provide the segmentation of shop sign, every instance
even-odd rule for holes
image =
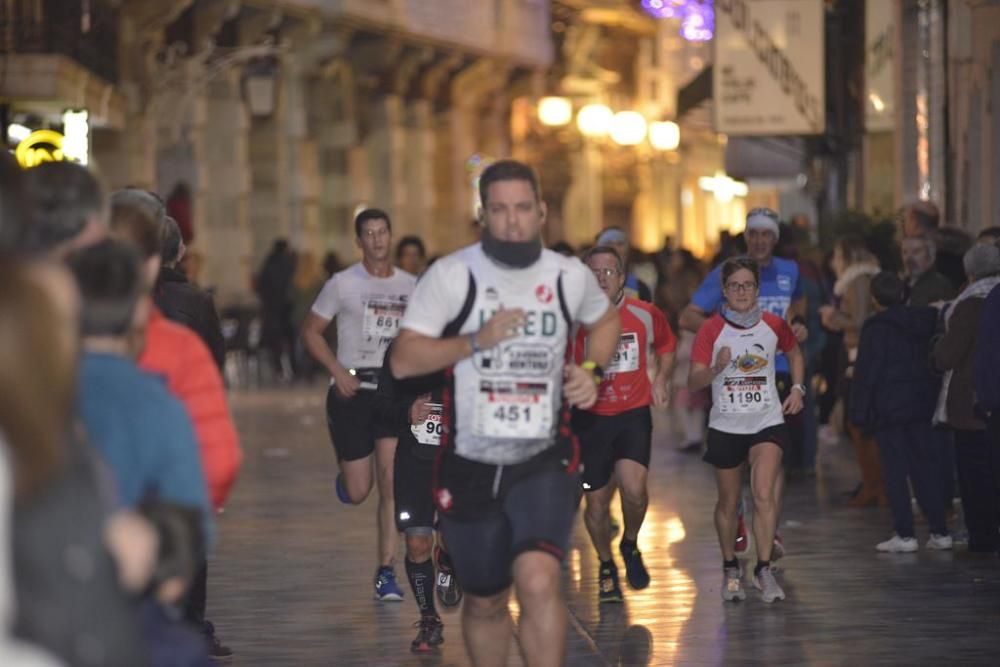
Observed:
[[[48,129],[35,130],[19,143],[15,150],[15,158],[22,168],[31,168],[44,162],[59,161],[71,161],[86,165],[89,160],[89,127],[88,112],[68,110],[62,116],[64,133]]]
[[[881,131],[892,130],[894,125],[894,87],[895,31],[894,2],[866,2],[865,6],[866,12],[865,21],[866,48],[865,57],[865,128],[870,131]]]
[[[716,131],[734,136],[775,135],[806,135],[821,134],[825,131],[824,0],[716,0],[715,60],[713,67],[713,92]]]

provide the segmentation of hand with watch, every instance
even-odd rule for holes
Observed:
[[[579,365],[570,364],[565,367],[564,374],[563,395],[570,406],[585,409],[592,407],[596,401],[598,393],[597,389],[604,376],[603,368],[592,361],[588,360]]]
[[[792,386],[788,396],[782,404],[783,414],[790,415],[798,414],[804,407],[804,400],[806,393],[806,387],[803,383],[792,384]]]

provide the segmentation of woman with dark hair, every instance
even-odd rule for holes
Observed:
[[[718,496],[715,512],[715,522],[723,559],[722,598],[727,601],[745,599],[739,562],[736,558],[737,508],[740,497],[743,465],[749,463],[754,506],[753,529],[758,560],[754,572],[753,582],[768,603],[785,597],[770,568],[778,512],[775,485],[781,470],[783,452],[789,445],[790,439],[784,416],[801,412],[806,389],[804,385],[804,359],[790,325],[780,317],[762,311],[758,302],[760,271],[756,262],[746,257],[727,259],[720,270],[724,301],[719,312],[702,323],[693,345],[688,386],[694,391],[711,385],[713,396],[705,461],[715,466]],[[775,379],[775,359],[779,351],[787,355],[794,385],[784,403],[780,400]]]
[[[20,638],[36,643],[71,665],[142,665],[147,663],[136,620],[136,608],[125,591],[138,592],[145,584],[155,558],[155,537],[150,526],[128,511],[108,516],[109,490],[101,487],[102,470],[73,420],[77,373],[79,304],[70,276],[56,266],[31,265],[7,258],[0,262],[0,386],[18,388],[0,394],[0,434],[12,468],[15,493],[12,527],[13,578],[17,601],[13,632]],[[0,664],[30,664],[7,658],[0,649]],[[81,559],[90,565],[84,577],[79,569]],[[0,618],[14,610],[0,610]]]

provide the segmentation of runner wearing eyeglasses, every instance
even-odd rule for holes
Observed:
[[[734,549],[738,523],[737,514],[744,462],[749,462],[754,505],[753,528],[757,557],[753,581],[767,603],[786,597],[770,568],[778,511],[776,484],[780,474],[783,451],[790,443],[784,416],[796,414],[802,410],[804,393],[804,360],[791,327],[784,319],[762,310],[758,300],[761,270],[755,261],[743,257],[726,260],[721,267],[720,276],[725,302],[718,313],[707,319],[698,331],[692,350],[689,389],[696,390],[712,385],[713,402],[709,420],[708,446],[704,459],[715,467],[718,490],[715,523],[724,562],[722,596],[725,601],[745,600],[740,567]],[[776,360],[779,353],[784,353],[790,368],[793,385],[788,397],[781,401],[775,379]]]
[[[626,295],[626,276],[622,259],[611,246],[597,246],[588,252],[584,260],[619,313],[622,327],[617,349],[599,387],[597,402],[587,410],[574,410],[572,427],[580,440],[584,469],[582,479],[586,499],[585,524],[599,558],[599,602],[622,602],[623,598],[611,549],[612,530],[609,508],[616,486],[611,482],[613,475],[621,492],[624,532],[619,546],[629,585],[636,590],[647,588],[650,578],[637,545],[638,534],[644,520],[648,503],[647,481],[651,450],[652,421],[650,405],[665,405],[669,398],[669,380],[672,372],[676,339],[662,311],[651,304]],[[588,358],[588,335],[582,328],[576,335],[573,353],[577,364]],[[651,380],[647,371],[650,347],[654,350],[658,363],[655,376]]]

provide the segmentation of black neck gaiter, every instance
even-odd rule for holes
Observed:
[[[528,241],[504,241],[497,239],[490,234],[488,227],[482,230],[481,239],[483,250],[490,258],[506,266],[514,268],[525,268],[535,263],[540,257],[542,250],[542,245],[540,236]]]

